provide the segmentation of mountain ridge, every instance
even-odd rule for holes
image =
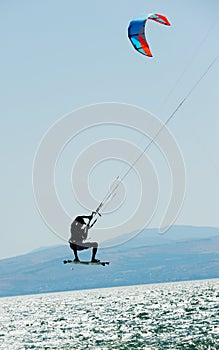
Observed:
[[[198,279],[219,278],[219,236],[217,228],[204,228],[175,226],[168,235],[159,240],[159,236],[155,236],[156,230],[147,230],[125,243],[115,247],[103,248],[98,251],[98,257],[111,262],[109,266],[87,266],[63,264],[63,260],[73,258],[72,252],[68,245],[62,245],[42,248],[16,257],[0,260],[0,297],[64,291],[71,290],[111,287],[123,285],[134,285],[150,283],[171,282]],[[79,252],[79,257],[84,260],[90,259],[91,251]]]

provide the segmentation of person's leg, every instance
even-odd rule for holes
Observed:
[[[92,261],[96,260],[95,259],[96,254],[97,252],[97,248],[93,248],[92,253]]]
[[[77,252],[78,251],[77,246],[76,244],[70,243],[70,246],[74,253],[75,258],[74,261],[79,261],[78,255]]]
[[[101,261],[95,258],[96,256],[98,245],[98,243],[96,242],[84,242],[86,243],[81,243],[75,244],[71,243],[70,246],[74,253],[75,257],[75,261],[80,261],[78,257],[77,252],[79,250],[83,250],[87,249],[92,248],[92,254],[91,261],[93,262],[97,262]]]
[[[101,260],[95,259],[95,257],[97,252],[98,244],[96,242],[92,242],[93,249],[92,250],[92,257],[91,261],[94,262],[98,262]]]

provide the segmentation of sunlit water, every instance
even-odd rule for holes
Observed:
[[[177,283],[171,283],[115,288],[77,291],[5,298],[0,298],[0,349],[14,350],[27,349],[103,349],[144,349],[148,350],[181,349],[208,350],[219,349],[219,280],[208,280]]]

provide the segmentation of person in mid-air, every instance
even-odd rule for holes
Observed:
[[[88,234],[88,230],[93,226],[90,223],[93,217],[94,213],[93,211],[92,215],[88,216],[77,216],[73,222],[72,222],[70,230],[71,234],[71,236],[69,240],[70,248],[73,250],[75,259],[74,260],[75,262],[79,262],[78,253],[76,252],[87,249],[92,248],[92,253],[91,262],[97,262],[101,261],[95,258],[97,251],[98,247],[98,243],[96,242],[90,242],[86,241]],[[87,218],[87,222],[86,224],[86,220]]]

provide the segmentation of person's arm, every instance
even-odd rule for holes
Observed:
[[[82,216],[83,219],[89,219],[89,221],[91,221],[93,217],[94,213],[93,211],[92,214],[87,216]]]
[[[88,216],[83,216],[83,219],[88,219],[88,223],[86,225],[86,230],[87,230],[91,227],[93,226],[90,226],[90,223],[95,213],[96,212],[92,212],[92,214]]]
[[[95,213],[96,212],[92,212],[92,214],[88,216],[83,216],[83,219],[87,219],[89,220],[84,229],[83,232],[82,236],[83,240],[86,240],[88,235],[88,230],[93,226],[90,226],[90,223]]]

